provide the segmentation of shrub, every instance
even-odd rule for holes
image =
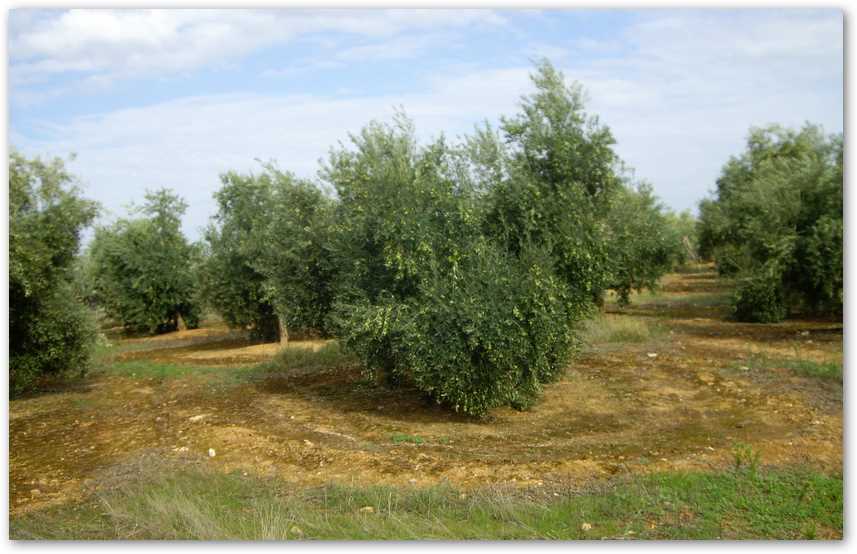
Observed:
[[[61,376],[65,374],[75,374],[82,375],[88,370],[90,357],[93,351],[97,334],[94,315],[75,294],[69,283],[61,283],[47,296],[39,299],[38,306],[31,309],[28,314],[18,319],[10,330],[15,346],[15,353],[10,368],[10,388],[13,394],[36,388],[42,378],[46,376]]]
[[[784,303],[782,287],[779,278],[775,276],[760,275],[744,279],[740,284],[734,299],[734,316],[740,321],[763,323],[779,322],[787,316],[787,310]]]
[[[73,266],[79,246],[81,230],[96,217],[97,204],[81,198],[60,158],[45,162],[39,159],[28,160],[13,150],[9,159],[9,223],[9,381],[11,394],[17,394],[35,387],[42,376],[60,375],[70,371],[85,372],[95,337],[94,324],[73,283]]]

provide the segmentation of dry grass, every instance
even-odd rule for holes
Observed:
[[[606,313],[602,313],[587,322],[583,329],[582,338],[585,344],[591,347],[596,347],[604,345],[632,343],[644,343],[662,338],[669,331],[664,325],[647,318],[643,318]]]

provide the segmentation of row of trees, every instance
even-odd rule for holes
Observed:
[[[700,253],[707,258],[713,257],[721,274],[739,278],[739,285],[735,299],[735,315],[740,320],[754,322],[774,322],[783,319],[790,312],[841,314],[843,302],[843,135],[825,135],[819,127],[808,124],[798,131],[775,126],[751,130],[744,153],[729,160],[723,169],[713,197],[700,202],[699,239]]]
[[[497,405],[527,406],[537,398],[543,384],[556,377],[579,342],[576,329],[613,288],[625,303],[631,290],[654,286],[658,278],[686,256],[687,218],[666,213],[648,186],[633,183],[613,150],[614,140],[608,128],[585,112],[582,90],[545,62],[533,74],[535,93],[522,99],[520,113],[453,143],[442,137],[421,145],[410,120],[399,114],[390,124],[372,123],[332,151],[320,170],[318,182],[300,179],[269,164],[258,174],[226,173],[216,197],[218,210],[199,245],[189,245],[178,230],[184,203],[167,191],[150,194],[138,216],[97,230],[83,267],[92,285],[89,298],[131,331],[157,332],[196,323],[202,302],[219,313],[233,327],[247,329],[260,338],[285,340],[294,329],[335,336],[360,357],[367,372],[390,384],[405,383],[460,412],[478,415]]]

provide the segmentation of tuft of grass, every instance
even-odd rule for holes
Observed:
[[[413,435],[405,434],[393,434],[391,437],[391,441],[395,444],[410,443],[418,445],[423,444],[425,441],[421,437]]]
[[[330,341],[317,350],[296,347],[283,349],[272,361],[266,364],[265,368],[270,371],[309,372],[315,372],[354,366],[359,362],[353,355],[345,351],[338,341]]]
[[[196,469],[160,472],[101,493],[79,504],[49,508],[10,519],[11,539],[135,539],[260,540],[302,539],[591,539],[614,538],[662,539],[765,539],[842,538],[843,523],[843,484],[841,475],[828,476],[798,467],[762,471],[672,472],[625,479],[581,493],[542,493],[541,502],[525,492],[494,488],[463,493],[445,484],[428,488],[375,486],[362,488],[334,485],[297,491],[281,481]]]
[[[781,368],[790,370],[800,375],[810,377],[841,382],[843,377],[843,367],[841,363],[829,362],[819,362],[803,358],[777,359],[759,355],[756,355],[747,360],[733,365],[733,369],[745,367],[751,370],[756,370],[777,369]]]
[[[668,332],[667,328],[659,323],[629,316],[603,313],[586,322],[583,329],[582,338],[585,344],[592,346],[627,343],[642,343],[660,338]]]

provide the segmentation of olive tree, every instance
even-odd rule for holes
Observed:
[[[765,322],[781,320],[791,310],[837,314],[841,313],[843,297],[842,252],[843,223],[842,204],[843,170],[843,141],[841,135],[825,135],[819,127],[808,124],[798,131],[775,126],[750,130],[745,153],[729,160],[723,169],[712,198],[700,203],[700,251],[713,256],[721,272],[739,277],[739,287],[735,300],[735,314],[740,320]]]
[[[473,141],[459,152],[442,138],[420,146],[411,122],[399,115],[391,125],[372,123],[351,139],[351,148],[335,149],[321,175],[335,187],[339,201],[336,212],[336,251],[342,271],[337,288],[336,323],[347,346],[361,356],[367,370],[390,383],[411,385],[428,396],[465,414],[480,415],[501,404],[525,407],[536,399],[543,383],[557,376],[574,344],[571,294],[564,280],[557,276],[548,249],[524,242],[512,253],[502,241],[486,234],[484,191],[477,184],[481,177],[476,162],[465,168],[468,149],[486,152]],[[489,148],[490,139],[486,135],[483,146]]]
[[[184,325],[190,328],[197,327],[199,320],[199,309],[195,290],[196,279],[193,273],[193,262],[199,255],[180,230],[181,217],[186,209],[186,202],[166,188],[146,194],[146,203],[136,211],[141,216],[134,219],[122,219],[110,226],[98,228],[90,248],[96,293],[106,313],[132,332],[159,333],[174,330]]]
[[[650,185],[641,184],[635,187],[628,185],[620,188],[615,194],[608,212],[607,228],[608,266],[610,273],[609,287],[616,291],[620,305],[628,304],[631,290],[654,289],[660,277],[672,269],[682,257],[684,247],[681,235],[671,226],[663,207],[654,195]]]
[[[16,394],[35,387],[42,376],[85,371],[96,334],[94,320],[82,301],[74,284],[74,265],[79,248],[82,230],[91,223],[97,213],[97,204],[82,198],[62,160],[28,159],[13,150],[9,157],[9,365],[10,393]]]
[[[265,286],[266,276],[258,270],[258,261],[268,245],[262,239],[262,230],[269,224],[273,191],[273,184],[268,175],[254,176],[230,172],[221,176],[222,187],[214,194],[219,209],[204,234],[204,245],[205,255],[200,274],[201,291],[206,304],[219,313],[230,327],[249,330],[254,337],[267,340],[279,340],[279,321]]]
[[[622,185],[617,172],[619,160],[612,148],[615,141],[609,129],[595,117],[586,113],[584,93],[579,84],[567,84],[563,75],[547,62],[541,62],[532,77],[536,92],[521,99],[521,114],[503,119],[501,127],[507,153],[503,168],[493,174],[503,175],[489,192],[488,201],[490,206],[486,221],[489,233],[503,242],[512,253],[520,253],[524,244],[534,243],[550,250],[557,274],[566,282],[579,309],[599,296],[609,284],[610,269],[606,219],[613,198]]]
[[[205,234],[206,259],[202,272],[203,294],[208,304],[221,314],[230,326],[249,329],[261,339],[287,341],[290,330],[328,335],[330,330],[329,314],[333,300],[332,283],[337,270],[330,248],[333,202],[322,190],[309,181],[301,180],[269,163],[259,175],[230,172],[222,176],[223,187],[215,194],[220,209]]]

